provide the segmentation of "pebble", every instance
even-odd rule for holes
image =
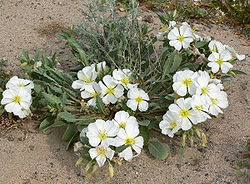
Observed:
[[[30,150],[33,151],[34,151],[35,146],[31,145],[29,145]]]
[[[62,6],[66,6],[68,4],[65,2],[59,2],[58,5]]]

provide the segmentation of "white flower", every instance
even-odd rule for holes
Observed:
[[[177,94],[181,96],[185,96],[187,93],[187,92],[192,95],[195,94],[196,88],[195,84],[194,82],[197,75],[198,74],[190,70],[186,70],[177,72],[176,73],[173,77],[173,89]]]
[[[4,107],[7,112],[13,113],[21,118],[28,116],[30,110],[29,109],[30,106],[32,102],[32,98],[31,95],[26,89],[22,88],[15,88],[11,89],[8,89],[3,92],[3,99],[1,100],[1,104],[6,106]]]
[[[95,107],[96,105],[96,98],[97,96],[101,96],[101,89],[99,85],[95,82],[93,82],[91,86],[91,84],[87,85],[85,85],[85,90],[81,92],[81,97],[84,99],[92,98],[87,102],[87,106],[91,106],[90,105]]]
[[[42,62],[40,61],[39,61],[35,63],[35,66],[38,68],[42,66]]]
[[[225,62],[231,60],[232,58],[232,56],[229,51],[225,50],[219,53],[213,52],[213,53],[209,55],[208,60],[212,62],[207,63],[209,64],[207,65],[212,68],[212,72],[215,73],[217,73],[221,68],[222,73],[226,73],[234,66],[228,62]]]
[[[168,28],[164,25],[161,26],[161,27],[163,30],[163,32],[159,32],[157,35],[157,39],[159,40],[163,40],[162,36],[163,38],[163,34],[164,35],[170,31],[171,29],[175,27],[176,23],[175,21],[170,21],[169,24]]]
[[[124,111],[120,111],[116,113],[113,121],[116,126],[121,129],[125,129],[125,128],[128,124],[132,124],[138,126],[138,123],[135,117],[134,116],[130,116],[128,112]]]
[[[206,99],[199,95],[195,95],[193,96],[192,97],[191,105],[193,109],[193,110],[197,112],[197,122],[200,123],[205,121],[209,118],[210,119],[211,117],[207,114],[209,105],[207,104]]]
[[[23,88],[27,90],[29,91],[27,92],[31,92],[31,89],[35,88],[34,87],[34,85],[32,81],[24,79],[20,79],[16,76],[14,76],[7,82],[6,87],[8,89],[18,88],[17,89]]]
[[[209,104],[211,103],[210,98],[211,94],[217,93],[221,90],[220,89],[218,86],[213,83],[209,83],[211,79],[210,78],[209,74],[205,71],[200,71],[198,72],[199,76],[197,78],[195,83],[196,87],[196,93],[197,95],[201,95],[201,98],[205,98],[204,99],[207,104]]]
[[[120,157],[126,159],[124,160],[128,161],[132,160],[133,156],[132,148],[138,153],[136,154],[140,154],[143,147],[143,143],[144,141],[142,136],[138,136],[139,134],[139,130],[138,126],[132,124],[128,124],[125,128],[126,129],[120,129],[120,130],[115,139],[116,145],[116,147],[119,147],[123,145],[129,145],[129,147],[128,147],[120,153],[119,154]]]
[[[93,64],[90,66],[97,69],[97,73],[100,73],[101,71],[105,71],[106,67],[106,62],[105,61],[101,62],[97,64]]]
[[[214,94],[211,96],[211,102],[212,102],[210,106],[209,107],[208,112],[213,115],[216,116],[220,113],[222,114],[223,113],[221,109],[222,107],[223,109],[228,107],[228,105],[227,94],[223,91],[218,92],[220,93]]]
[[[108,104],[110,103],[115,104],[120,97],[123,96],[124,92],[124,88],[120,84],[116,84],[116,83],[113,78],[109,75],[107,75],[103,77],[103,83],[101,80],[99,83],[100,88],[101,86],[102,99],[104,104]]]
[[[138,107],[139,111],[146,111],[148,108],[148,102],[147,102],[149,99],[148,94],[141,89],[135,88],[133,88],[129,90],[127,95],[129,99],[126,104],[130,108],[135,112]]]
[[[236,52],[234,48],[230,47],[227,45],[225,45],[225,48],[231,53],[233,57],[235,57],[239,60],[244,60],[245,59],[245,55],[240,55]]]
[[[187,49],[192,41],[193,41],[193,37],[192,30],[191,28],[185,25],[182,25],[179,31],[176,27],[171,30],[168,35],[168,39],[170,40],[169,44],[171,45],[169,46],[174,46],[176,50],[180,51],[182,47],[185,49]]]
[[[191,98],[185,98],[187,99],[181,98],[176,101],[176,104],[172,104],[169,106],[169,110],[173,113],[176,113],[178,115],[181,122],[181,128],[184,130],[188,130],[192,127],[192,123],[195,124],[199,123],[198,122],[197,117],[198,116],[196,112],[192,109],[191,108]]]
[[[223,83],[222,85],[221,80],[214,78],[215,79],[211,79],[210,78],[209,83],[212,83],[216,85],[219,89],[223,90],[224,88]]]
[[[72,88],[75,89],[80,89],[81,91],[85,89],[85,85],[88,84],[90,84],[94,82],[97,77],[97,72],[96,72],[94,67],[88,66],[86,68],[85,66],[82,70],[78,71],[77,76],[79,80],[74,81],[72,84]]]
[[[131,84],[131,78],[132,72],[128,69],[122,69],[124,70],[118,69],[119,70],[115,69],[113,72],[113,77],[117,82],[118,84],[122,84],[125,89],[130,89],[136,86],[135,84]]]
[[[163,119],[159,124],[160,129],[162,130],[162,134],[167,135],[170,137],[173,137],[176,132],[181,128],[181,123],[180,119],[176,113],[172,113],[169,111],[167,111],[166,114],[163,115]]]
[[[86,134],[89,140],[90,145],[94,147],[98,146],[101,142],[101,144],[114,145],[114,138],[117,134],[119,130],[119,128],[115,126],[113,122],[111,121],[106,121],[99,119],[94,122],[95,123],[90,123],[88,126],[88,131]]]
[[[211,40],[213,41],[210,41],[208,46],[211,52],[215,52],[219,53],[225,50],[225,46],[220,42],[215,40]]]
[[[87,128],[83,128],[81,132],[79,137],[81,138],[82,137],[86,137],[86,133],[88,132],[88,128],[86,127]]]
[[[103,145],[98,146],[95,148],[91,148],[89,151],[90,156],[92,159],[96,159],[97,162],[99,167],[102,167],[104,164],[106,160],[107,157],[109,160],[113,160],[112,159],[114,155],[115,151],[114,151],[107,146],[108,145],[103,144]]]

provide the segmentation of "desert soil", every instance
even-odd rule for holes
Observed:
[[[173,141],[167,137],[163,137],[162,140],[169,149],[169,157],[164,160],[157,160],[153,158],[145,151],[131,162],[125,162],[120,166],[116,167],[113,179],[108,179],[108,172],[106,167],[96,173],[90,180],[86,178],[85,174],[79,167],[75,167],[75,163],[78,158],[74,155],[73,150],[65,151],[66,143],[61,141],[63,129],[57,129],[51,132],[45,134],[40,132],[36,129],[38,122],[30,120],[25,121],[25,125],[0,136],[0,184],[50,184],[117,183],[131,183],[156,184],[171,183],[209,184],[214,183],[241,184],[250,182],[243,177],[236,175],[232,166],[242,160],[242,154],[246,153],[243,143],[243,136],[249,135],[250,131],[249,126],[249,99],[250,101],[249,76],[250,69],[249,62],[250,47],[245,44],[248,41],[236,34],[233,29],[223,25],[208,25],[204,26],[200,26],[199,34],[204,33],[212,36],[223,43],[233,47],[241,54],[246,54],[246,59],[238,64],[234,67],[247,73],[247,76],[239,76],[231,81],[224,82],[230,105],[224,112],[224,114],[205,123],[204,129],[208,137],[208,143],[206,148],[202,148],[198,145],[192,148],[188,148],[185,152],[183,157],[179,157],[178,150],[173,148]],[[8,63],[7,70],[10,70],[12,74],[20,73],[19,67],[18,57],[22,57],[22,49],[28,50],[33,55],[38,49],[43,52],[52,50],[57,52],[61,58],[69,55],[69,51],[61,48],[64,42],[54,35],[62,29],[77,23],[81,20],[82,1],[78,0],[69,0],[65,1],[53,0],[0,0],[0,59],[4,58],[8,59]],[[154,20],[151,26],[159,27],[159,20],[153,15]]]

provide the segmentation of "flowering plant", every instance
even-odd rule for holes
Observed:
[[[66,127],[62,140],[68,141],[67,149],[74,143],[74,149],[80,157],[76,164],[81,164],[84,159],[89,161],[85,165],[88,177],[108,161],[110,174],[112,178],[115,163],[121,164],[121,160],[131,161],[135,156],[140,154],[143,147],[146,147],[153,156],[160,159],[166,158],[168,154],[166,149],[160,141],[151,141],[152,131],[167,135],[171,138],[182,136],[181,151],[185,148],[187,137],[192,147],[194,138],[200,140],[203,147],[206,143],[206,137],[198,125],[222,113],[224,108],[228,106],[227,94],[223,89],[222,78],[232,76],[243,72],[233,70],[233,64],[245,57],[236,53],[234,49],[208,37],[203,38],[195,34],[189,24],[185,22],[180,24],[173,20],[169,20],[160,15],[164,30],[156,36],[152,35],[147,26],[138,23],[139,9],[136,1],[131,0],[130,6],[124,7],[126,15],[118,15],[115,5],[116,0],[101,3],[94,0],[92,4],[85,4],[90,12],[84,12],[84,16],[87,20],[77,28],[70,29],[59,36],[66,40],[66,46],[70,48],[74,56],[75,64],[71,69],[63,71],[63,67],[58,60],[55,54],[49,57],[43,56],[38,52],[32,60],[24,50],[24,58],[20,60],[22,68],[27,70],[29,75],[33,82],[19,79],[15,76],[7,83],[1,104],[5,106],[6,111],[12,112],[22,118],[26,116],[31,104],[30,91],[34,88],[34,96],[32,106],[33,111],[42,111],[40,129],[44,131],[61,126]],[[155,43],[162,43],[162,50],[157,53]]]

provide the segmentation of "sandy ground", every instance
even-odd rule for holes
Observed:
[[[249,103],[249,75],[240,77],[224,84],[229,97],[230,106],[225,111],[225,113],[217,118],[207,122],[204,127],[208,136],[208,140],[207,148],[203,149],[198,146],[187,149],[183,157],[179,157],[176,150],[172,148],[173,142],[169,138],[161,136],[163,141],[169,150],[169,157],[165,160],[157,160],[153,158],[145,151],[131,162],[123,163],[122,166],[116,168],[113,180],[108,178],[107,168],[99,171],[89,180],[85,177],[85,172],[81,173],[80,168],[73,166],[78,158],[74,154],[72,150],[65,151],[66,144],[61,141],[63,130],[58,129],[46,134],[39,132],[30,132],[26,133],[25,129],[33,129],[38,123],[33,121],[27,121],[25,126],[21,129],[14,130],[5,135],[0,135],[0,184],[54,184],[113,183],[150,184],[177,183],[200,184],[221,183],[232,184],[234,183],[241,184],[250,182],[242,177],[237,176],[232,166],[241,160],[241,156],[245,151],[242,141],[242,137],[250,133],[249,124],[249,112],[250,108]],[[19,64],[17,58],[22,56],[22,49],[26,49],[33,54],[36,50],[47,51],[52,50],[57,52],[61,56],[67,56],[68,51],[59,48],[64,42],[53,35],[57,30],[79,22],[81,18],[81,0],[75,0],[62,1],[56,0],[0,0],[0,58],[4,58],[8,59],[8,69],[15,73]],[[211,25],[201,27],[200,31],[214,37],[225,44],[232,46],[242,54],[246,54],[246,59],[234,67],[250,74],[249,60],[250,48],[242,45],[248,41],[241,39],[239,35],[235,35],[233,30],[225,26]],[[26,135],[27,139],[23,140]],[[156,20],[153,24],[157,24]]]

